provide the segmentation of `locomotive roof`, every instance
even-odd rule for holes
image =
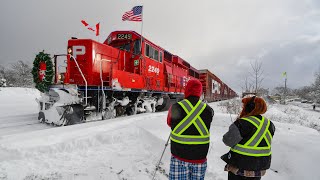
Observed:
[[[199,73],[200,73],[200,71],[192,66],[190,66],[190,70],[191,69],[196,72]]]

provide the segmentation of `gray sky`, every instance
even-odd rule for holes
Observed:
[[[65,53],[68,39],[73,36],[80,38],[91,38],[103,42],[110,32],[116,30],[134,30],[140,33],[142,24],[135,22],[122,22],[121,18],[124,12],[129,10],[136,5],[144,5],[144,12],[143,35],[150,40],[174,54],[178,55],[189,62],[195,67],[200,69],[205,68],[210,70],[235,90],[239,92],[245,76],[251,69],[249,63],[257,59],[261,60],[264,72],[264,80],[262,85],[267,88],[283,85],[284,81],[282,72],[287,71],[289,87],[294,88],[311,84],[314,79],[314,73],[320,69],[320,45],[320,0],[243,0],[239,1],[231,0],[200,0],[196,1],[178,0],[146,0],[142,1],[124,0],[97,0],[93,1],[71,0],[57,0],[53,1],[43,0],[0,0],[0,20],[1,24],[0,37],[0,65],[6,65],[21,60],[31,63],[38,52],[44,50],[51,54]],[[97,38],[79,22],[83,19],[93,25],[100,21],[101,36]]]

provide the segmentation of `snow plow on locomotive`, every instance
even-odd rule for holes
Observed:
[[[37,84],[36,87],[43,92],[41,98],[37,99],[40,108],[39,117],[39,121],[57,125],[67,125],[79,122],[101,119],[109,119],[117,116],[138,114],[137,113],[161,111],[168,109],[171,103],[183,99],[184,88],[188,80],[195,78],[200,79],[200,72],[194,68],[187,62],[178,56],[174,55],[144,38],[134,31],[115,31],[110,34],[104,43],[100,43],[90,39],[82,39],[72,38],[68,42],[67,54],[54,55],[54,62],[52,66],[49,62],[49,55],[42,52],[35,58],[33,71],[34,80]],[[49,78],[53,75],[53,80]]]

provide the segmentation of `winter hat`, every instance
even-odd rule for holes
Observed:
[[[243,106],[242,111],[240,114],[240,118],[245,117],[251,116],[264,114],[267,110],[267,107],[266,103],[263,98],[259,97],[254,97],[256,98],[251,97],[247,97],[242,99]],[[254,103],[254,106],[250,107],[250,104],[248,107],[248,103]],[[249,108],[251,109],[248,109]]]
[[[190,96],[195,96],[200,98],[200,97],[202,93],[202,86],[201,82],[197,79],[192,79],[188,81],[185,89],[185,98],[189,97]]]

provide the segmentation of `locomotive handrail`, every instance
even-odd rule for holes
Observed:
[[[87,97],[88,94],[87,93],[87,81],[83,73],[82,72],[81,68],[79,66],[75,57],[71,55],[70,56],[72,57],[76,64],[81,75],[85,82],[85,106],[87,106],[88,95]]]
[[[101,84],[102,88],[101,86],[103,96],[103,100],[102,105],[103,111],[106,107],[105,106],[105,101],[106,97],[104,92],[104,88],[102,74],[102,63],[103,61],[107,62],[111,62],[111,60],[105,59],[102,59],[97,61],[100,61],[100,76]]]

